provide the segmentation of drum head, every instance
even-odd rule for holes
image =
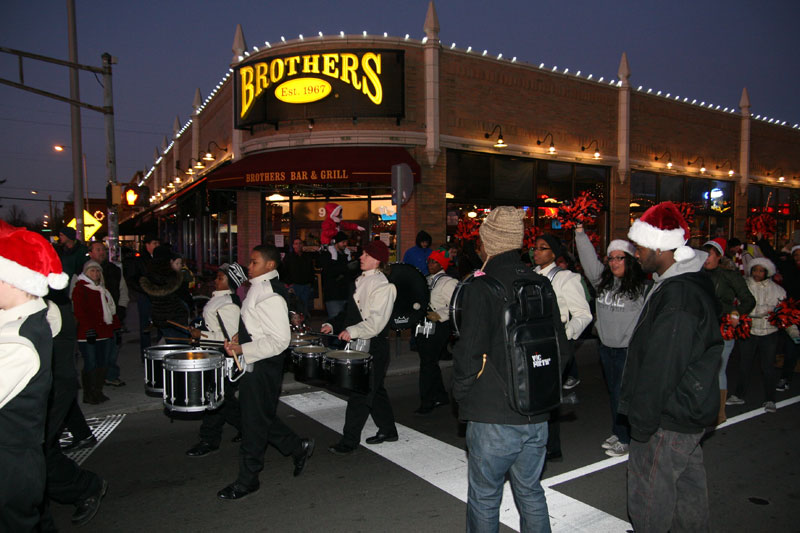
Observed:
[[[344,362],[348,362],[363,361],[372,357],[369,353],[351,350],[333,350],[325,354],[325,358],[337,360]]]
[[[426,279],[422,272],[412,265],[401,263],[392,263],[387,277],[388,281],[396,286],[396,297],[389,322],[389,327],[395,330],[401,330],[413,327],[425,317],[430,295]]]
[[[216,368],[224,364],[224,357],[222,353],[216,350],[204,349],[195,349],[193,350],[174,352],[167,355],[164,359],[164,368],[167,370],[203,370]]]
[[[292,333],[290,344],[294,346],[302,345],[302,346],[319,342],[319,336],[314,335],[307,333],[296,333]]]
[[[329,351],[325,346],[311,345],[308,346],[304,346],[298,347],[292,350],[293,353],[300,355],[305,355],[309,354],[313,355],[318,354],[323,354]]]
[[[148,347],[144,349],[144,357],[147,359],[152,359],[159,360],[164,358],[168,354],[175,352],[187,351],[192,349],[191,345],[177,344],[166,344],[164,345],[157,345]]]

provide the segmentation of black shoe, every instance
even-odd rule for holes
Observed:
[[[102,479],[101,487],[98,492],[80,501],[76,505],[76,509],[71,518],[72,523],[77,526],[82,526],[88,523],[96,514],[99,509],[102,499],[106,494],[108,485],[106,481]]]
[[[110,380],[105,378],[105,382],[104,382],[106,386],[121,387],[126,385],[126,382],[118,378],[116,379]]]
[[[240,430],[233,438],[231,441],[231,442],[236,443],[238,443],[242,441],[242,434]]]
[[[218,492],[217,495],[219,499],[228,500],[237,500],[242,499],[259,490],[259,485],[257,485],[253,488],[248,488],[236,482],[234,482]]]
[[[218,451],[218,446],[213,446],[201,440],[200,442],[188,450],[186,453],[187,456],[195,458],[198,457],[202,457],[212,453]]]
[[[547,461],[556,462],[563,462],[563,456],[561,452],[559,451],[555,451],[551,452],[547,452],[546,455],[546,459]]]
[[[393,442],[398,441],[398,433],[388,434],[379,432],[372,437],[367,438],[365,441],[366,443],[371,445],[378,444],[385,442]]]
[[[356,448],[346,444],[340,442],[333,445],[329,446],[328,451],[334,454],[339,455],[348,455],[354,452]]]
[[[294,465],[293,476],[296,477],[302,473],[305,467],[307,461],[313,454],[315,443],[314,439],[303,439],[301,442],[301,448],[298,455],[294,455]]]
[[[448,399],[444,399],[444,400],[435,401],[433,405],[433,408],[449,405],[450,401]]]
[[[67,452],[76,451],[84,448],[93,446],[97,444],[97,439],[93,434],[89,434],[91,435],[83,439],[76,440],[73,436],[73,441],[69,444],[61,446],[61,452]]]
[[[412,412],[414,413],[412,414],[419,416],[425,416],[431,414],[433,410],[433,407],[425,407],[421,406]]]

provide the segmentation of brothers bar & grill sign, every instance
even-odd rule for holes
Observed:
[[[275,124],[281,121],[302,120],[314,118],[404,117],[404,52],[399,50],[372,50],[323,51],[312,53],[255,59],[237,67],[235,75],[236,127],[242,129],[263,123]]]

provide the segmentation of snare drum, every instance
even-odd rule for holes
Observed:
[[[370,375],[372,364],[372,356],[368,353],[350,350],[333,350],[323,356],[323,368],[327,375],[329,381],[334,385],[344,389],[365,393],[370,390]]]
[[[214,409],[220,406],[224,401],[225,375],[225,359],[222,353],[215,350],[198,348],[168,354],[163,361],[163,400],[166,407],[173,411],[186,412],[195,412]]]
[[[162,396],[164,386],[163,383],[163,372],[162,367],[164,357],[170,353],[191,350],[191,346],[179,344],[168,344],[151,346],[144,349],[145,381],[145,391],[149,394],[158,396]]]
[[[324,380],[325,376],[322,366],[323,357],[329,350],[323,346],[310,345],[293,348],[291,355],[294,368],[294,373],[296,381],[320,380]]]
[[[320,344],[320,337],[308,333],[292,332],[290,343],[291,348],[304,346],[315,345]]]

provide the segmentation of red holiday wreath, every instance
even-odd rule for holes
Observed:
[[[683,217],[687,224],[687,225],[691,226],[693,224],[695,216],[695,210],[694,206],[690,203],[686,202],[680,202],[674,204],[677,208]]]
[[[776,221],[774,217],[768,214],[762,214],[758,215],[747,216],[745,229],[747,234],[755,236],[760,233],[764,237],[768,239],[775,235],[776,227]]]
[[[459,220],[455,237],[457,240],[464,241],[469,241],[476,240],[479,235],[479,230],[480,224],[475,218],[471,218],[467,216],[463,216]]]

